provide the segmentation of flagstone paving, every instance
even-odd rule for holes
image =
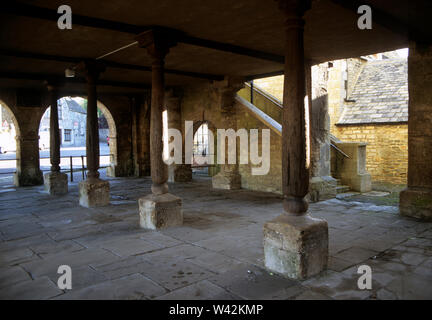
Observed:
[[[150,193],[150,178],[111,178],[111,205],[104,207],[88,209],[78,206],[77,182],[70,183],[68,195],[56,197],[43,193],[43,186],[16,188],[4,184],[0,196],[0,299],[432,299],[432,223],[417,222],[400,216],[396,206],[382,206],[365,202],[336,199],[310,204],[310,215],[328,220],[329,227],[329,269],[320,275],[304,281],[286,279],[264,270],[262,235],[263,224],[282,213],[281,197],[274,194],[242,190],[234,191],[212,190],[210,178],[197,177],[192,183],[170,184],[170,192],[183,198],[184,226],[158,231],[140,230],[137,198]],[[360,276],[357,272],[359,265],[369,265],[372,270],[372,290],[359,290],[357,283]],[[58,288],[57,281],[60,276],[57,272],[59,265],[69,265],[72,269],[72,290]]]

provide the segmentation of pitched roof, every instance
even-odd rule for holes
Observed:
[[[408,122],[408,67],[406,59],[387,59],[385,60],[373,61],[367,62],[360,74],[349,99],[355,102],[346,102],[338,124],[384,123],[401,122]]]
[[[75,112],[79,113],[86,114],[86,110],[78,103],[75,100],[71,99],[64,99],[65,102],[68,108],[71,112]]]

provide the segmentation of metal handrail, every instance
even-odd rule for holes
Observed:
[[[71,173],[70,178],[71,182],[73,182],[73,172],[74,172],[72,160],[74,158],[81,158],[81,167],[82,168],[74,170],[77,172],[82,171],[82,176],[83,180],[85,179],[86,175],[85,171],[86,167],[84,165],[84,159],[87,156],[83,155],[79,155],[81,156],[61,156],[60,159],[65,158],[69,158],[70,160],[70,169],[62,169],[60,166],[60,171],[66,172],[70,172]],[[15,158],[13,159],[0,159],[0,161],[14,161],[19,160],[21,159]],[[0,172],[0,174],[12,174],[17,172],[15,171],[13,172]],[[113,156],[113,154],[103,154],[99,157],[106,156]],[[39,160],[44,159],[50,159],[50,157],[39,157]],[[106,168],[109,166],[99,166],[99,168]],[[46,172],[51,170],[41,170],[42,172]]]

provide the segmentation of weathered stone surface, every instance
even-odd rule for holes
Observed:
[[[329,227],[329,247],[331,254],[328,271],[304,281],[294,281],[257,267],[263,265],[263,243],[260,235],[264,222],[277,217],[282,208],[279,195],[245,190],[237,191],[212,191],[210,178],[196,177],[192,183],[170,185],[174,193],[183,199],[184,225],[157,231],[145,231],[138,228],[137,202],[90,209],[80,207],[76,200],[78,184],[69,184],[70,192],[62,197],[54,197],[41,193],[43,187],[23,188],[1,195],[0,208],[0,261],[4,262],[0,272],[0,294],[16,299],[28,298],[81,299],[90,298],[143,299],[182,297],[182,299],[213,298],[232,299],[224,294],[224,290],[241,299],[315,299],[414,298],[429,299],[430,293],[425,283],[430,283],[432,260],[432,224],[404,218],[384,206],[335,199],[309,204],[310,216],[327,219]],[[118,178],[109,183],[114,194],[136,200],[145,192],[149,192],[151,182],[149,178],[135,179]],[[56,289],[57,267],[63,264],[71,265],[73,290],[61,293]],[[373,269],[373,290],[359,290],[357,269],[360,264],[367,264]],[[165,288],[172,290],[172,296]]]
[[[337,180],[329,176],[324,176],[320,177],[314,177],[310,179],[309,190],[309,199],[314,202],[328,199],[335,198],[337,193],[336,190]]]
[[[282,290],[295,286],[296,282],[292,280],[283,278],[281,276],[272,274],[262,269],[255,266],[238,266],[226,272],[216,276],[211,277],[209,280],[213,283],[226,289],[243,299],[273,299],[275,294],[280,294]]]
[[[60,172],[50,172],[45,174],[44,175],[44,181],[45,191],[52,195],[59,195],[66,194],[68,191],[68,175]]]
[[[429,221],[432,220],[432,189],[424,189],[407,188],[400,193],[400,199],[399,208],[402,215],[416,218]]]
[[[75,291],[70,291],[58,298],[64,300],[85,299],[93,300],[95,299],[112,300],[117,299],[134,300],[138,300],[152,298],[164,294],[166,290],[140,274],[135,274],[128,276],[111,281],[104,282]]]
[[[140,224],[141,228],[156,230],[157,229],[161,229],[169,227],[182,225],[183,221],[182,205],[181,198],[175,196],[169,193],[166,193],[161,195],[154,195],[152,194],[139,199],[139,204]]]
[[[109,195],[110,187],[109,182],[96,178],[90,178],[86,180],[79,183],[79,202],[81,206],[88,207],[93,207],[104,206],[109,204]]]
[[[161,296],[156,299],[161,300],[182,300],[186,296],[193,300],[238,300],[239,298],[226,290],[222,288],[215,285],[207,280],[203,280],[194,284],[175,290],[165,295]]]
[[[264,226],[264,244],[265,266],[270,270],[290,278],[301,279],[307,278],[319,273],[327,268],[328,258],[328,230],[327,221],[313,218],[308,215],[298,216],[284,214],[268,222]]]
[[[62,294],[62,291],[47,277],[42,277],[37,279],[21,282],[17,284],[7,287],[0,289],[0,299],[10,299],[14,300],[18,299],[27,300],[33,300],[48,299]]]
[[[213,188],[218,189],[234,190],[241,189],[241,176],[237,172],[233,172],[221,171],[219,173],[212,177],[212,182]]]

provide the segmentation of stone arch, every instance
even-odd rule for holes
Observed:
[[[107,121],[109,129],[109,134],[110,162],[110,166],[107,170],[107,175],[114,177],[115,175],[115,167],[117,164],[118,153],[117,152],[117,130],[114,118],[108,108],[101,101],[97,100],[97,108],[102,112],[104,116]]]
[[[195,140],[195,135],[200,127],[204,124],[206,123],[208,127],[208,130],[212,132],[214,137],[214,144],[213,148],[214,156],[214,164],[208,168],[208,172],[209,176],[212,176],[216,174],[220,169],[216,162],[217,160],[217,128],[213,123],[213,122],[208,120],[202,119],[203,120],[194,121],[193,124],[193,137]]]
[[[99,100],[97,100],[97,107],[102,113],[107,121],[109,130],[109,134],[110,142],[109,140],[110,158],[110,165],[107,169],[107,176],[115,176],[115,167],[117,164],[117,127],[113,116],[111,112],[107,106]],[[58,100],[66,97],[87,99],[87,97],[83,95],[62,95],[58,97]],[[38,123],[40,124],[43,116],[50,106],[49,104],[45,106],[44,111],[41,115]]]
[[[19,136],[20,134],[20,127],[16,116],[15,115],[14,111],[2,100],[0,98],[0,105],[7,110],[7,111],[11,116],[11,118],[13,122],[15,129],[16,136]]]
[[[16,155],[18,155],[21,148],[21,144],[20,142],[21,140],[19,138],[21,134],[20,126],[14,112],[4,101],[0,99],[0,106],[4,108],[9,115],[12,121],[14,127],[15,135],[13,138],[15,141],[15,149]],[[20,164],[18,160],[18,157],[15,157],[15,174],[16,176],[16,172],[20,171],[19,166]],[[1,123],[0,123],[1,126],[3,124]]]

